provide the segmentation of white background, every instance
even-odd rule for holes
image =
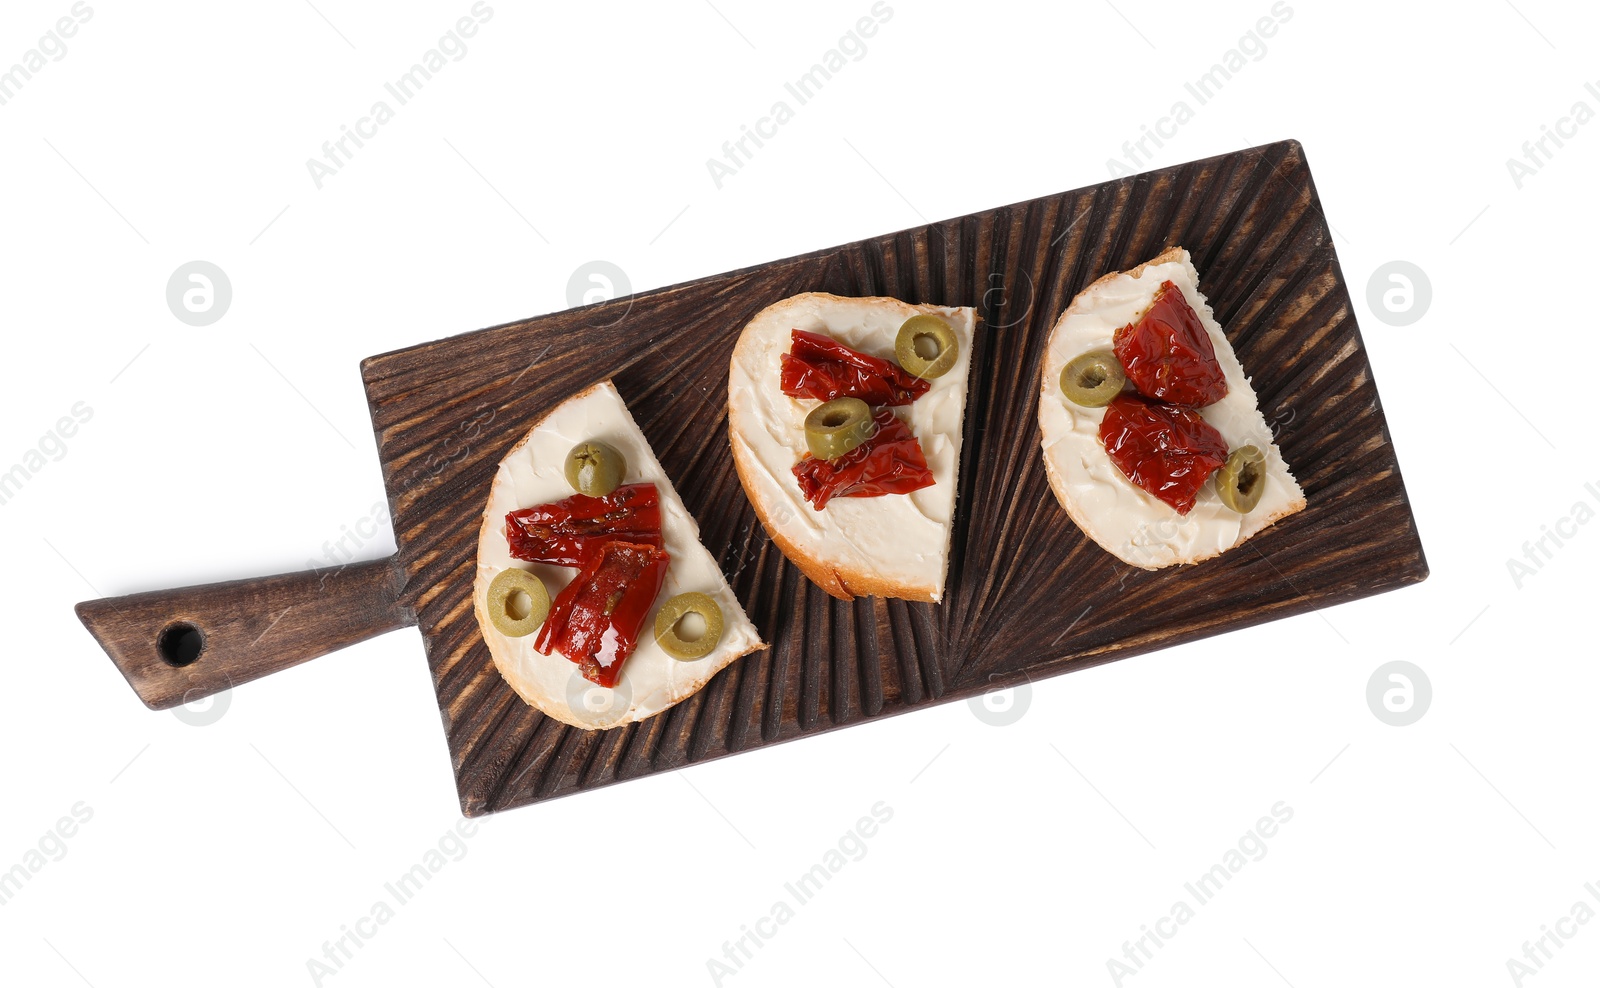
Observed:
[[[365,355],[567,306],[567,279],[584,261],[613,260],[641,290],[1107,179],[1109,159],[1183,98],[1196,113],[1146,168],[1294,137],[1304,142],[1345,269],[1433,572],[1422,586],[1035,685],[1017,724],[994,728],[963,702],[485,819],[453,860],[324,984],[715,984],[707,966],[880,800],[894,818],[725,985],[1115,984],[1107,965],[1280,800],[1294,818],[1125,985],[1515,984],[1506,963],[1599,882],[1593,605],[1600,525],[1585,525],[1518,587],[1506,564],[1593,495],[1595,320],[1590,280],[1600,123],[1586,124],[1519,190],[1505,164],[1600,85],[1592,4],[1474,0],[1459,5],[1291,1],[1292,17],[1203,108],[1184,90],[1269,13],[1270,1],[930,4],[902,0],[853,60],[719,191],[705,164],[858,22],[869,0],[524,6],[499,0],[475,39],[318,191],[304,164],[470,10],[470,0],[392,5],[363,0],[93,5],[93,18],[0,111],[1,470],[23,459],[78,401],[94,415],[0,510],[7,625],[0,870],[20,862],[76,803],[94,815],[0,912],[5,983],[35,985],[313,985],[308,965],[461,819],[422,647],[409,629],[237,690],[208,727],[144,709],[71,613],[80,599],[301,568],[384,497],[356,363]],[[221,265],[233,282],[232,308],[212,327],[184,326],[166,308],[168,276],[195,258]],[[1365,700],[1368,677],[1394,658],[1416,662],[1432,681],[1432,708],[1409,728],[1381,724]],[[1386,326],[1367,304],[1367,279],[1395,258],[1427,271],[1433,304],[1412,326]],[[69,0],[9,0],[0,11],[0,68],[19,58],[71,8]],[[1592,985],[1600,969],[1600,922],[1588,923],[1527,984]],[[360,555],[393,552],[388,526]]]

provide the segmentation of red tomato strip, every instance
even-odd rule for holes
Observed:
[[[1111,460],[1132,483],[1185,515],[1193,508],[1200,486],[1226,461],[1230,451],[1220,433],[1190,408],[1156,402],[1137,395],[1122,394],[1107,406],[1098,434]]]
[[[533,647],[546,656],[555,650],[578,665],[583,678],[609,689],[615,686],[664,582],[671,557],[659,546],[611,540],[600,547],[556,598],[543,625],[539,630]]]
[[[791,351],[781,357],[781,389],[787,396],[811,398],[826,401],[841,397],[856,397],[871,405],[897,406],[910,404],[930,389],[929,382],[909,373],[893,362],[859,352],[822,334],[793,329]]]
[[[874,414],[875,432],[863,443],[841,457],[825,460],[806,455],[792,467],[803,494],[816,510],[822,510],[834,497],[872,497],[890,494],[905,494],[935,484],[918,441],[911,429],[887,408],[878,408]]]
[[[658,491],[652,482],[621,486],[611,493],[600,497],[577,494],[561,500],[511,512],[506,517],[505,532],[512,556],[525,561],[580,567],[608,542],[622,541],[661,547],[661,518]]]
[[[1227,394],[1227,384],[1206,328],[1179,288],[1170,280],[1160,287],[1151,306],[1137,322],[1121,327],[1114,335],[1114,351],[1135,388],[1143,395],[1167,403],[1199,407],[1212,404]]]

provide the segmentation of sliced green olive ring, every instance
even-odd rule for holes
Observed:
[[[1265,456],[1260,450],[1252,445],[1246,445],[1232,451],[1225,463],[1216,473],[1216,488],[1221,499],[1226,506],[1241,514],[1250,512],[1260,501],[1266,484]]]
[[[895,348],[897,360],[901,367],[918,378],[927,379],[938,378],[952,369],[959,357],[959,342],[953,329],[943,320],[933,315],[919,314],[908,319],[898,331]]]
[[[819,405],[808,414],[804,423],[807,446],[813,456],[820,459],[831,460],[852,451],[873,435],[874,427],[871,409],[865,402],[856,398],[847,397],[830,400]]]
[[[663,650],[676,659],[690,661],[705,657],[716,647],[723,633],[723,619],[721,609],[714,599],[704,593],[688,592],[672,597],[658,610],[655,620],[656,640]],[[690,615],[697,615],[703,628],[697,636],[693,634],[693,627],[679,627]]]
[[[625,459],[619,451],[606,443],[595,441],[586,441],[574,446],[565,460],[565,476],[570,485],[579,493],[597,497],[611,493],[621,485],[626,469]]]
[[[537,630],[547,617],[551,603],[548,590],[540,579],[530,572],[516,568],[508,568],[497,575],[491,583],[487,593],[487,604],[491,622],[498,631],[508,637],[523,637]]]
[[[1066,398],[1076,404],[1086,407],[1102,407],[1110,403],[1121,391],[1126,380],[1126,374],[1115,354],[1108,350],[1085,352],[1067,363],[1060,376],[1060,387]]]

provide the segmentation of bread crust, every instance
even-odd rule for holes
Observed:
[[[738,436],[730,430],[731,445],[738,477],[763,527],[776,545],[810,580],[832,596],[842,600],[852,600],[857,596],[881,596],[933,603],[940,599],[935,595],[936,585],[909,585],[887,580],[867,571],[848,567],[838,568],[806,553],[781,533],[771,521],[771,506],[752,479],[753,455]]]
[[[732,410],[729,406],[728,413],[730,443],[739,480],[763,527],[776,545],[812,582],[837,599],[851,600],[858,596],[878,596],[932,603],[940,602],[943,572],[939,581],[922,583],[898,582],[865,569],[835,566],[806,552],[783,534],[772,520],[774,507],[763,494],[754,476],[759,469],[752,452],[733,426]],[[858,303],[890,303],[933,314],[957,307],[910,303],[889,297],[844,297],[822,292],[810,292],[791,296],[765,308],[752,319],[798,307],[807,300],[820,299]],[[730,372],[756,344],[746,324],[737,342],[729,364]],[[946,533],[946,567],[948,563],[948,541],[954,530],[953,523]],[[979,323],[974,313],[974,332]]]
[[[545,715],[568,725],[586,730],[607,730],[659,715],[694,695],[717,673],[743,656],[770,646],[761,640],[743,651],[729,657],[726,663],[686,681],[686,685],[676,688],[677,697],[660,710],[637,716],[631,710],[626,718],[603,728],[581,722],[573,715],[565,696],[551,696],[541,689],[536,681],[523,677],[499,633],[488,618],[484,601],[487,586],[475,553],[474,565],[473,610],[480,632],[498,672],[522,699]],[[613,383],[607,378],[584,389],[554,407],[534,422],[518,442],[501,457],[502,462],[518,453],[551,416],[564,406],[587,397],[599,389]],[[491,517],[489,510],[502,475],[498,471],[491,485],[479,531],[479,545],[496,524],[504,524],[504,518]],[[547,657],[552,660],[569,661],[558,652]]]
[[[1212,559],[1265,531],[1278,521],[1304,509],[1307,504],[1303,495],[1267,517],[1259,531],[1240,538],[1231,546],[1200,555],[1177,559],[1170,563],[1152,564],[1147,560],[1131,558],[1120,551],[1120,546],[1107,544],[1093,534],[1096,530],[1078,510],[1076,502],[1070,495],[1065,481],[1049,452],[1041,429],[1041,451],[1045,464],[1047,477],[1054,495],[1076,526],[1108,552],[1130,565],[1152,571],[1175,565],[1190,565]],[[1149,267],[1183,260],[1187,252],[1180,246],[1170,246],[1153,258],[1125,271],[1116,271],[1105,274],[1077,293],[1058,318],[1045,345],[1045,353],[1049,352],[1066,315],[1097,288],[1113,280],[1126,276],[1137,279]],[[1040,386],[1040,403],[1052,400],[1057,381],[1052,380],[1047,365],[1041,365]]]

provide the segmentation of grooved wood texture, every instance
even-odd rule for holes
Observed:
[[[416,612],[435,681],[464,813],[493,812],[1076,669],[1419,582],[1427,567],[1337,259],[1301,146],[1283,142],[982,212],[576,310],[552,314],[370,358],[362,364],[406,581],[400,599]],[[770,648],[735,662],[692,698],[651,720],[604,732],[585,732],[546,718],[523,703],[497,673],[475,624],[470,600],[479,520],[497,461],[537,417],[578,389],[611,375]],[[735,475],[726,433],[727,364],[739,331],[759,309],[790,294],[813,290],[977,307],[990,328],[978,336],[971,380],[950,577],[940,606],[881,599],[834,600],[803,578],[762,531]],[[1078,290],[1103,273],[1129,268],[1171,245],[1190,249],[1205,292],[1249,374],[1287,460],[1306,491],[1309,507],[1221,558],[1192,567],[1146,572],[1123,565],[1079,532],[1049,492],[1036,423],[1038,365],[1052,322]]]

